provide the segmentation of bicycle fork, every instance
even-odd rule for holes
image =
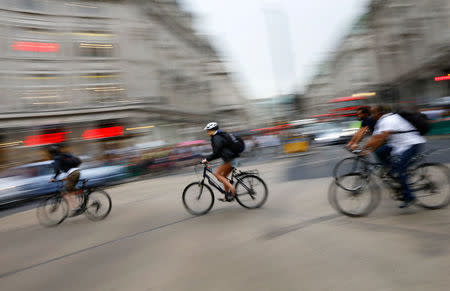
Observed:
[[[203,179],[200,183],[199,188],[200,186],[199,196],[198,194],[197,200],[200,200],[201,196],[203,192],[204,184],[204,180],[206,179]]]

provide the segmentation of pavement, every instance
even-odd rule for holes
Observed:
[[[310,179],[285,179],[296,159],[270,161],[257,166],[270,191],[269,198],[263,209],[247,210],[234,203],[216,203],[209,214],[199,217],[189,215],[182,206],[181,195],[184,186],[197,178],[191,174],[165,177],[115,186],[108,190],[113,200],[113,210],[105,221],[93,222],[82,216],[70,219],[53,228],[44,228],[38,224],[34,208],[0,217],[0,247],[2,251],[0,270],[0,285],[2,290],[227,290],[447,290],[450,283],[450,209],[429,211],[414,207],[403,210],[398,209],[396,203],[385,196],[378,208],[368,217],[356,219],[338,215],[327,202],[327,190],[331,181],[330,177]]]

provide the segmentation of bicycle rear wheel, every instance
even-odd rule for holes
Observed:
[[[85,214],[88,219],[95,221],[102,220],[107,217],[110,213],[112,206],[111,198],[107,192],[103,190],[94,190],[87,195],[87,198]]]
[[[45,199],[41,201],[37,209],[37,217],[40,224],[47,227],[50,227],[58,225],[66,219],[68,215],[68,205],[64,198],[60,195],[56,195]]]
[[[182,200],[184,206],[188,212],[194,215],[204,215],[210,211],[214,204],[214,197],[212,189],[207,185],[203,184],[199,182],[194,182],[185,187],[182,196]]]
[[[369,183],[364,183],[365,186],[361,187],[357,190],[351,191],[346,190],[340,186],[333,180],[329,188],[328,197],[331,206],[339,212],[350,217],[355,217],[366,216],[372,212],[378,205],[380,201],[380,195],[376,185],[369,185]],[[353,180],[358,178],[353,174],[341,177],[343,185],[345,184],[347,179]],[[360,177],[360,179],[367,179],[363,177]]]
[[[417,198],[417,204],[428,209],[439,209],[447,206],[450,202],[450,176],[448,168],[445,165],[437,163],[427,163],[418,166],[414,174],[414,183],[411,187]]]
[[[259,177],[255,175],[246,175],[240,178],[236,184],[236,199],[239,204],[244,207],[250,209],[259,208],[266,202],[268,195],[268,190],[266,185],[264,181]]]

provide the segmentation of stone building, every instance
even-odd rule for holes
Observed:
[[[327,100],[338,97],[350,96],[360,92],[376,92],[376,97],[372,98],[371,103],[396,104],[419,104],[428,103],[439,97],[450,96],[450,80],[436,82],[434,77],[450,75],[450,2],[445,0],[432,0],[428,1],[414,0],[373,0],[368,7],[368,11],[358,19],[350,31],[337,46],[329,57],[323,61],[320,68],[325,67],[330,68],[325,72],[321,69],[321,73],[312,79],[305,92],[305,102],[310,105],[304,108],[305,115],[311,112],[324,114],[328,112],[330,106],[326,105]]]
[[[182,10],[175,0],[148,0],[64,1],[58,0],[0,0],[0,145],[3,164],[15,159],[14,153],[6,156],[5,151],[20,153],[21,159],[32,159],[44,143],[64,140],[77,151],[99,156],[108,148],[120,147],[131,143],[161,140],[169,143],[198,138],[203,123],[210,119],[224,121],[226,126],[234,126],[246,117],[244,102],[219,56],[206,38],[195,33],[192,27],[192,15]]]
[[[428,102],[436,98],[450,95],[450,87],[449,82],[435,82],[434,77],[450,74],[450,2],[445,0],[414,1],[398,0],[383,1],[375,0],[370,3],[369,20],[370,28],[375,38],[374,46],[376,53],[378,68],[378,74],[380,97],[383,102],[414,102],[419,103]]]

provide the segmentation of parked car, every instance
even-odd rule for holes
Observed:
[[[44,162],[31,163],[16,167],[8,170],[0,176],[0,205],[9,204],[15,202],[32,199],[56,192],[60,183],[50,183],[49,181],[53,176],[53,161],[42,161]],[[89,179],[87,186],[96,186],[112,184],[126,178],[127,174],[125,167],[121,166],[99,166],[91,163],[81,164],[81,172],[80,179]]]
[[[342,144],[347,143],[358,129],[356,128],[349,127],[349,125],[344,123],[323,123],[320,127],[315,134],[314,139],[314,143],[321,145],[327,145]]]

